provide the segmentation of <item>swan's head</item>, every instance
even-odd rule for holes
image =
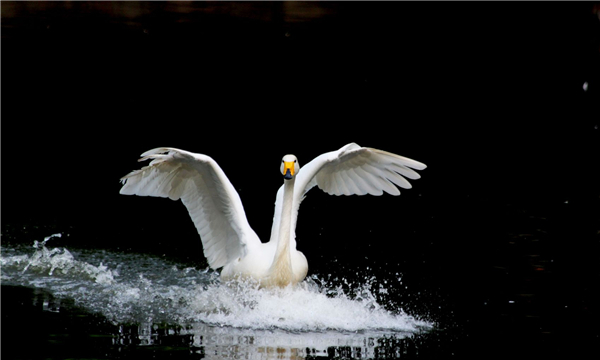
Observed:
[[[282,160],[281,166],[280,168],[281,172],[284,177],[284,179],[289,180],[293,178],[298,172],[300,167],[296,157],[293,155],[285,155]]]

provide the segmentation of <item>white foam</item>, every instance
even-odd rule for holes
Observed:
[[[234,283],[221,285],[217,272],[184,267],[155,257],[99,251],[77,252],[59,248],[47,249],[45,243],[37,244],[33,252],[22,254],[23,249],[18,250],[2,248],[2,283],[45,288],[55,295],[74,299],[77,304],[102,315],[115,322],[136,322],[141,323],[164,322],[186,326],[204,324],[212,326],[267,331],[275,329],[294,332],[322,332],[333,331],[354,333],[378,331],[411,332],[432,326],[428,322],[418,320],[389,303],[385,303],[386,288],[372,289],[373,278],[368,278],[345,292],[339,286],[320,280],[316,277],[310,278],[300,286],[274,290],[259,289],[252,284]]]
[[[305,283],[301,286],[270,290],[259,289],[247,284],[240,286],[212,286],[201,292],[188,304],[193,311],[193,319],[212,324],[226,325],[241,328],[265,329],[278,328],[293,331],[315,331],[335,330],[351,332],[382,329],[398,331],[412,331],[418,326],[426,326],[426,322],[420,322],[400,311],[396,313],[386,310],[372,298],[358,300],[341,293],[334,297],[328,296],[326,291],[313,284]]]

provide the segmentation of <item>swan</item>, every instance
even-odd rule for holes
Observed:
[[[315,186],[331,195],[381,195],[385,192],[395,196],[401,193],[395,185],[409,190],[412,186],[405,178],[415,180],[421,177],[415,170],[425,169],[426,165],[417,161],[391,153],[350,143],[338,150],[322,154],[301,168],[295,155],[284,155],[280,168],[284,180],[276,195],[275,210],[270,240],[263,244],[249,225],[239,195],[220,167],[211,157],[174,148],[156,148],[143,153],[139,161],[151,160],[150,164],[121,177],[122,187],[119,194],[170,198],[174,200],[181,199],[193,221],[202,241],[204,254],[211,269],[221,269],[221,281],[235,279],[253,279],[262,287],[283,287],[301,282],[308,273],[308,262],[302,252],[296,250],[295,230],[299,207],[307,192]]]

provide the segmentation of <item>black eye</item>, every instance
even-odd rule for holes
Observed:
[[[296,161],[298,160],[294,160],[294,163],[298,162]]]

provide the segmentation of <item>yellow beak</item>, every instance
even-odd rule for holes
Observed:
[[[284,168],[283,172],[285,177],[287,178],[289,170],[290,178],[294,176],[295,163],[293,162],[288,162],[284,161]]]

